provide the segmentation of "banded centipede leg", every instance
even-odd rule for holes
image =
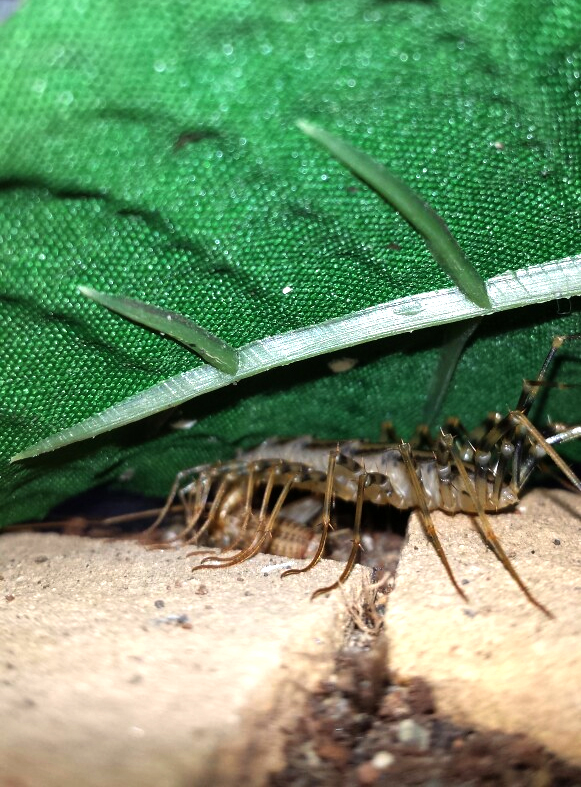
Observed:
[[[186,545],[197,543],[199,539],[208,529],[215,519],[227,490],[232,479],[227,475],[221,480],[211,505],[210,510],[201,528],[197,531],[193,532],[206,508],[212,485],[213,479],[211,475],[204,475],[199,478],[196,484],[196,491],[194,507],[191,512],[187,508],[186,519],[186,527],[181,537]]]
[[[318,547],[312,559],[305,567],[298,569],[290,569],[285,571],[281,574],[281,578],[306,572],[313,568],[320,560],[323,554],[329,531],[332,527],[330,514],[334,483],[336,462],[339,454],[338,446],[336,449],[330,452],[328,462],[327,479],[322,518],[322,532]]]
[[[547,440],[531,422],[525,414],[517,410],[510,414],[515,422],[523,426],[530,438],[532,437],[535,443],[551,458],[554,463],[576,489],[581,493],[581,482],[566,463]],[[527,479],[526,477],[522,478],[522,472],[519,477],[519,490],[523,486]]]
[[[337,588],[345,582],[351,574],[361,548],[361,526],[362,510],[364,498],[364,491],[365,487],[368,483],[368,476],[363,472],[359,475],[358,482],[356,508],[354,524],[354,535],[352,548],[345,567],[338,580],[328,587],[324,587],[317,590],[311,595],[311,601],[320,596],[332,591]]]
[[[252,552],[257,535],[264,532],[264,524],[266,520],[266,513],[275,482],[277,473],[280,469],[280,465],[274,465],[270,469],[258,520],[258,526],[251,542],[246,548],[239,553],[243,555],[242,559],[236,562],[242,562],[257,553]],[[203,559],[200,567],[204,567],[209,562],[219,564],[229,565],[233,555],[225,556],[213,554]],[[248,485],[247,490],[246,503],[247,507],[245,514],[250,520],[251,512],[251,487]],[[197,550],[187,554],[186,557],[197,556],[203,553],[205,554],[206,550]],[[225,551],[231,551],[237,547],[233,545]],[[240,542],[240,535],[237,541]],[[247,555],[250,551],[253,554]]]
[[[528,415],[540,388],[545,385],[549,370],[554,360],[557,353],[564,344],[569,341],[576,341],[581,340],[581,333],[576,334],[571,334],[554,337],[549,351],[535,380],[524,380],[520,398],[518,403],[516,409]]]
[[[147,540],[160,525],[167,515],[176,497],[180,492],[180,488],[183,480],[198,472],[204,468],[196,467],[183,470],[177,474],[169,494],[164,505],[155,520],[142,534],[142,539]]]
[[[485,543],[494,553],[529,601],[549,618],[555,617],[549,610],[536,599],[523,581],[506,554],[495,533],[486,514],[476,487],[470,479],[458,450],[451,436],[443,434],[443,440],[447,445],[455,465],[464,485],[464,489],[471,498],[478,515],[474,518],[478,530]],[[481,466],[481,472],[487,472],[490,454],[480,451],[476,451],[476,467]]]
[[[201,565],[192,568],[192,572],[203,569],[232,567],[248,560],[260,552],[267,540],[271,538],[274,525],[282,507],[293,485],[297,482],[297,477],[291,477],[286,482],[268,519],[266,526],[257,530],[253,543],[246,549],[241,551],[231,558],[222,559],[209,557],[204,559]]]
[[[252,464],[249,471],[247,479],[245,501],[243,518],[238,535],[229,547],[228,550],[236,550],[244,540],[252,515],[252,500],[254,492],[256,467]]]
[[[483,438],[481,446],[483,450],[491,450],[504,437],[510,433],[514,435],[516,426],[519,422],[525,426],[525,432],[532,433],[532,425],[528,417],[530,411],[537,397],[539,390],[547,384],[547,376],[558,352],[566,342],[581,340],[581,334],[571,334],[567,335],[554,337],[549,351],[535,380],[524,380],[520,396],[516,408],[511,411],[492,428]],[[520,456],[523,437],[519,436],[516,440],[511,441],[515,444],[515,471],[512,476],[517,480],[517,488],[521,489],[527,479],[519,477],[518,471],[520,467]],[[547,442],[541,435],[540,445],[544,448]],[[554,451],[550,456],[554,460]],[[515,414],[520,413],[520,417]]]
[[[420,475],[420,471],[414,459],[412,450],[408,443],[402,442],[399,449],[405,467],[413,489],[415,501],[417,506],[425,533],[432,544],[446,571],[454,587],[460,596],[468,603],[467,596],[460,587],[453,573],[435,528],[428,506],[426,495],[422,486]]]

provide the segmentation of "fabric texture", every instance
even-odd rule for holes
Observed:
[[[190,317],[235,347],[401,297],[452,286],[411,226],[295,128],[303,117],[359,146],[411,184],[443,218],[483,278],[579,253],[580,67],[577,0],[444,0],[429,2],[227,0],[218,4],[204,0],[74,0],[29,0],[0,27],[0,259],[1,523],[39,517],[61,499],[102,482],[164,495],[177,469],[223,458],[268,436],[309,433],[321,438],[378,437],[381,422],[390,418],[405,437],[419,421],[446,327],[362,346],[346,354],[358,362],[351,370],[337,374],[327,356],[268,373],[143,422],[20,465],[7,466],[7,458],[28,445],[200,362],[185,348],[107,312],[77,293],[79,284],[157,304]],[[523,377],[535,377],[555,333],[579,331],[578,297],[487,317],[462,357],[442,410],[474,427],[490,410],[515,406]],[[581,422],[578,391],[546,389],[540,407],[555,420]],[[555,371],[560,381],[579,379],[580,349],[572,345]]]

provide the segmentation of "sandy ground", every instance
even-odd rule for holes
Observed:
[[[530,604],[491,551],[487,550],[468,517],[437,514],[434,520],[455,573],[470,601],[464,604],[446,580],[441,564],[425,538],[415,516],[411,519],[409,540],[398,568],[397,589],[390,601],[386,624],[390,666],[398,681],[420,676],[431,684],[439,712],[448,715],[458,724],[471,724],[512,733],[523,732],[571,762],[581,765],[581,497],[558,490],[529,493],[519,511],[491,517],[491,522],[511,561],[533,594],[556,617],[549,619]]]
[[[184,551],[147,551],[135,543],[98,541],[52,534],[22,533],[0,538],[1,603],[0,610],[0,702],[3,718],[0,740],[0,784],[12,787],[49,787],[59,785],[137,785],[163,787],[202,784],[258,783],[266,769],[279,767],[283,731],[302,707],[308,691],[332,668],[334,653],[341,643],[343,606],[339,594],[310,604],[310,592],[337,577],[337,562],[280,582],[280,570],[270,570],[284,559],[260,555],[255,560],[230,570],[192,573]]]
[[[264,784],[268,773],[281,767],[284,738],[316,684],[332,672],[334,655],[343,642],[346,613],[340,593],[310,602],[311,591],[336,579],[338,564],[326,562],[308,574],[280,580],[282,558],[261,555],[246,564],[222,571],[192,572],[184,551],[147,551],[135,543],[98,541],[52,534],[19,533],[0,536],[0,705],[3,719],[0,740],[0,786],[5,787],[131,785],[181,787],[197,785]],[[439,517],[438,526],[453,568],[470,598],[465,604],[449,585],[438,560],[413,522],[387,612],[388,666],[401,680],[421,676],[432,686],[439,710],[462,723],[527,733],[572,762],[581,762],[581,499],[562,492],[527,496],[524,510],[492,520],[506,550],[532,591],[557,617],[549,621],[527,601],[464,518]],[[362,569],[349,592],[356,593],[361,583]]]

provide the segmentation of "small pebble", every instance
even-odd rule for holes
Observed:
[[[328,740],[321,741],[317,747],[316,752],[321,759],[334,762],[340,767],[344,767],[348,763],[350,751],[345,745],[329,739]]]
[[[171,614],[161,618],[157,618],[153,620],[154,625],[171,624],[180,626],[183,628],[187,628],[191,626],[191,622],[187,614],[183,614],[179,615],[175,614]]]
[[[266,576],[271,573],[272,573],[294,567],[294,561],[287,561],[280,563],[276,563],[272,565],[266,566],[262,568],[262,575]]]
[[[39,564],[42,563],[47,562],[49,558],[45,555],[40,555],[34,558],[34,562]]]
[[[375,784],[379,778],[380,772],[375,768],[371,762],[365,762],[359,766],[357,770],[358,782],[363,787]]]
[[[397,689],[388,693],[383,700],[379,710],[379,716],[388,719],[395,719],[400,718],[409,714],[411,710],[404,693],[401,689]]]
[[[560,539],[554,539],[553,543],[558,546],[558,545],[562,544],[561,543]]]
[[[430,740],[430,735],[429,731],[409,718],[399,722],[398,727],[398,739],[401,743],[414,746],[423,752],[429,748]]]
[[[154,606],[159,609],[163,608],[165,607],[165,603],[163,600],[159,599],[154,602]]]
[[[343,373],[352,369],[357,365],[358,361],[356,358],[346,357],[340,357],[331,360],[328,362],[328,366],[333,373],[338,374]]]
[[[375,754],[371,761],[371,765],[378,770],[386,770],[394,763],[395,759],[394,755],[392,753],[385,751],[380,751]]]

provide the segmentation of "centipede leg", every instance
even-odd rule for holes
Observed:
[[[518,403],[516,409],[528,415],[540,387],[546,384],[546,379],[550,368],[559,349],[567,342],[581,340],[581,333],[577,334],[571,334],[554,337],[549,351],[535,380],[524,380],[521,395]]]
[[[502,441],[500,448],[498,460],[496,467],[492,495],[492,501],[498,510],[500,504],[502,491],[506,483],[509,469],[514,453],[514,445],[505,437]]]
[[[551,458],[554,463],[579,492],[581,492],[581,482],[561,457],[557,453],[553,447],[548,443],[546,439],[530,421],[526,415],[519,411],[513,411],[511,414],[514,419],[525,428],[529,436],[531,436],[539,447]],[[519,478],[519,489],[525,482],[527,478]]]
[[[516,411],[525,416],[527,422],[529,425],[528,415],[536,399],[539,389],[547,384],[548,373],[558,351],[566,342],[571,341],[581,340],[581,334],[571,334],[553,338],[550,349],[535,380],[524,380],[520,396],[516,408],[496,424],[488,433],[483,440],[481,446],[483,450],[490,450],[508,433],[516,427],[514,415]]]
[[[393,423],[390,421],[383,421],[380,426],[380,441],[384,443],[394,443],[398,442],[399,438],[394,427]]]
[[[255,466],[251,464],[247,479],[247,485],[244,514],[240,530],[235,540],[229,545],[221,550],[223,552],[236,550],[238,546],[243,540],[250,520],[252,515],[252,497],[254,492]],[[194,543],[198,541],[201,535],[205,532],[216,517],[219,512],[219,506],[222,500],[222,496],[218,492],[210,510],[208,517],[201,530],[196,534],[195,539],[190,539],[187,543]],[[211,554],[214,561],[230,560],[230,557],[222,557],[214,555],[214,550],[203,549],[191,552],[186,556],[198,556],[206,554]]]
[[[214,519],[219,506],[226,492],[228,484],[228,477],[222,479],[215,494],[213,502],[209,512],[202,526],[198,531],[194,532],[197,525],[206,509],[210,492],[214,480],[211,475],[203,475],[196,481],[196,489],[195,500],[193,510],[189,510],[189,503],[186,512],[186,526],[182,534],[182,539],[186,545],[197,543],[198,539],[204,534]]]
[[[239,562],[248,559],[247,552],[251,551],[255,542],[256,535],[263,532],[266,519],[266,513],[274,485],[276,476],[279,466],[275,465],[270,469],[264,494],[256,532],[250,545],[240,552],[243,556]],[[233,558],[232,556],[222,556],[213,554],[204,559],[200,567],[204,567],[209,562],[219,564],[229,565]],[[198,550],[187,554],[185,557],[198,556],[201,552]],[[247,488],[247,506],[251,503],[249,488]],[[251,513],[251,509],[247,507],[246,514],[250,517]],[[236,547],[232,547],[227,551],[230,551]],[[256,555],[256,552],[251,553]]]
[[[200,534],[196,534],[195,538],[188,540],[189,536],[195,529],[206,508],[216,473],[209,471],[204,471],[199,476],[195,483],[195,491],[193,507],[190,500],[191,494],[191,489],[187,489],[180,491],[180,498],[184,507],[185,515],[185,527],[182,533],[182,539],[186,543],[190,543],[198,538]]]
[[[155,520],[142,534],[142,539],[147,541],[152,534],[166,517],[180,489],[180,487],[184,479],[198,472],[202,468],[191,468],[181,471],[177,474],[169,494],[164,505]]]
[[[434,547],[454,587],[460,596],[467,602],[468,599],[455,578],[438,536],[429,511],[426,495],[423,489],[419,475],[419,470],[415,462],[411,448],[407,443],[402,442],[399,447],[400,453],[414,492],[415,501],[418,508],[424,531]]]
[[[342,585],[347,580],[351,573],[356,562],[361,546],[361,526],[362,510],[364,498],[364,490],[368,480],[366,473],[361,473],[358,479],[358,484],[356,508],[354,524],[354,535],[352,548],[345,567],[338,580],[329,586],[318,589],[311,595],[311,601],[321,595],[328,593]]]
[[[503,549],[492,527],[480,501],[475,487],[470,479],[458,450],[454,445],[452,437],[444,434],[444,439],[448,438],[448,445],[458,472],[463,482],[464,488],[471,498],[477,512],[475,519],[477,527],[483,539],[487,545],[494,553],[529,601],[549,618],[554,618],[553,614],[536,599],[521,578]]]
[[[305,567],[298,569],[292,569],[285,571],[281,574],[281,578],[306,572],[313,568],[320,560],[323,554],[329,531],[332,528],[330,514],[334,483],[336,462],[339,454],[338,448],[330,452],[328,461],[327,480],[322,518],[322,532],[318,547],[311,561]]]
[[[223,568],[235,566],[253,557],[261,551],[266,541],[271,537],[273,528],[280,511],[286,499],[291,488],[296,481],[296,476],[287,480],[268,519],[266,527],[258,529],[253,543],[246,549],[241,551],[233,557],[225,559],[215,558],[206,558],[202,563],[202,565],[192,568],[192,572],[206,568]],[[209,563],[206,561],[214,561]]]

